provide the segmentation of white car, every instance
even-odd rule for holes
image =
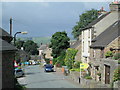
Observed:
[[[15,69],[15,76],[16,78],[24,76],[24,71],[21,69]]]

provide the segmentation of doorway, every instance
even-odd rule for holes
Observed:
[[[110,66],[106,65],[105,66],[105,84],[110,84]]]

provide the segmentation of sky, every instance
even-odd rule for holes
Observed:
[[[2,7],[2,28],[9,32],[9,20],[11,16],[13,20],[13,30],[12,34],[14,35],[16,32],[21,31],[26,31],[29,33],[25,35],[16,35],[19,37],[50,37],[56,32],[61,31],[65,31],[67,32],[69,37],[72,37],[71,33],[73,28],[79,20],[79,15],[80,15],[86,11],[88,10],[95,9],[99,10],[102,6],[107,11],[109,11],[109,2],[2,2],[2,5],[0,2],[1,7],[0,8]]]

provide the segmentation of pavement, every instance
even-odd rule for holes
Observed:
[[[64,76],[62,72],[44,72],[44,68],[43,68],[38,65],[33,65],[31,66],[27,66],[23,69],[25,69],[25,77],[18,78],[18,82],[22,85],[23,85],[27,88],[80,88],[82,87],[78,84],[74,82],[69,80],[68,77],[70,76]]]

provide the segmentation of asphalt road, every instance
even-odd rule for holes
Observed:
[[[35,66],[26,66],[25,69],[25,77],[18,78],[18,82],[22,85],[23,85],[27,88],[80,88],[80,85],[72,82],[68,80],[66,80],[67,76],[65,76],[61,73],[55,72],[44,72],[44,69],[42,68],[38,65],[33,65]]]

